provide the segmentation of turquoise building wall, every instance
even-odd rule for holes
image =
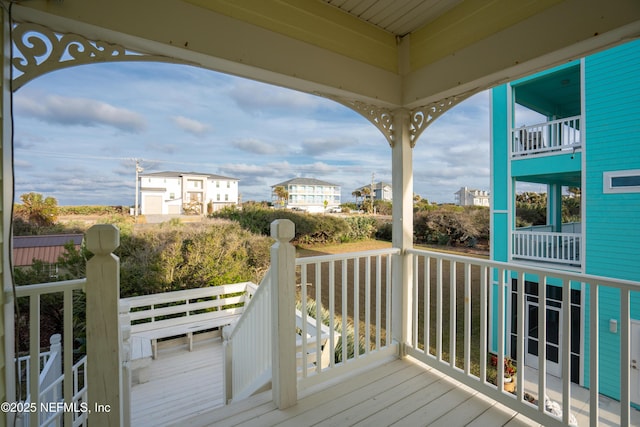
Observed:
[[[587,274],[640,281],[640,193],[611,194],[603,192],[603,173],[620,170],[640,170],[640,41],[636,40],[586,58],[583,63],[584,107],[583,113],[584,141],[582,149],[576,153],[572,162],[575,166],[582,164],[582,191],[584,235],[586,246],[582,261]],[[562,155],[556,158],[509,160],[508,153],[509,106],[508,85],[503,85],[492,90],[492,184],[491,193],[493,198],[492,225],[492,260],[508,261],[509,215],[513,215],[509,192],[509,184],[514,176],[535,174],[539,165],[540,173],[552,170],[562,172]],[[599,345],[600,372],[599,387],[601,393],[619,399],[620,375],[620,333],[609,332],[609,319],[620,321],[620,291],[601,288],[598,323],[600,332]],[[584,322],[583,360],[583,379],[586,386],[590,385],[589,371],[590,359],[587,350],[589,346],[589,321]],[[640,320],[640,291],[631,294],[631,318]],[[584,304],[582,308],[585,319],[589,319],[590,290],[587,285],[584,290]],[[498,332],[494,326],[491,332],[494,342]],[[496,313],[492,313],[492,324],[495,325]]]
[[[608,171],[640,169],[640,41],[635,41],[585,58],[585,77],[586,155],[585,186],[583,192],[586,202],[585,209],[586,225],[585,237],[588,250],[585,254],[586,273],[603,276],[640,281],[640,193],[606,194],[603,190],[603,173]],[[620,333],[609,333],[609,319],[620,320],[619,306],[620,294],[615,290],[603,289],[600,295],[599,342],[600,356],[600,392],[619,399],[620,370],[619,365]],[[636,292],[632,294],[631,317],[640,320],[640,294]],[[590,385],[589,370],[585,368],[585,385]],[[588,324],[584,348],[589,346]],[[586,354],[584,366],[588,367],[589,358]],[[585,301],[589,301],[590,293],[588,288]],[[590,315],[588,303],[584,313]]]

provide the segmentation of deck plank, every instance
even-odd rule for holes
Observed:
[[[223,404],[222,376],[223,366],[220,338],[197,343],[195,351],[189,352],[185,345],[160,352],[157,359],[152,361],[150,368],[150,382],[133,385],[131,392],[131,426],[160,426],[179,421],[193,415],[208,411]]]
[[[391,387],[399,381],[404,381],[420,375],[421,371],[413,366],[397,361],[389,364],[392,370],[386,369],[379,372],[375,369],[371,370],[368,375],[359,375],[341,383],[345,385],[344,389],[341,385],[308,396],[299,400],[297,405],[282,411],[275,411],[259,418],[252,420],[256,426],[267,425],[278,425],[284,427],[288,426],[311,425],[321,422],[330,415],[353,405],[353,396],[357,395],[360,400],[368,396],[373,396],[381,390]]]
[[[432,421],[437,419],[443,416],[449,412],[456,409],[460,410],[464,410],[469,400],[473,398],[475,393],[470,392],[464,388],[460,387],[454,387],[445,393],[427,403],[417,407],[418,408],[392,425],[397,426],[406,426],[427,425]]]
[[[350,405],[347,409],[332,416],[327,416],[325,412],[323,420],[314,425],[326,427],[333,426],[353,425],[370,416],[375,419],[378,411],[409,397],[424,386],[432,383],[436,380],[431,373],[425,372],[421,372],[418,370],[416,375],[407,379],[401,384],[395,384],[383,389],[372,390],[371,395],[368,399],[362,400],[363,396],[355,396],[355,404],[345,400],[345,403]],[[321,418],[324,414],[320,413]]]
[[[381,425],[390,425],[398,421],[406,414],[414,410],[417,405],[433,400],[454,387],[451,383],[443,379],[431,375],[429,379],[432,382],[424,382],[420,388],[392,404],[380,408],[377,412],[370,414],[366,414],[367,416],[359,422],[353,425],[364,427],[370,426],[374,424]]]
[[[295,426],[392,425],[400,426],[435,425],[450,427],[461,425],[532,425],[528,420],[423,364],[411,358],[381,362],[376,366],[367,368],[300,391],[297,404],[285,410],[278,410],[272,400],[271,392],[267,391],[223,407],[222,375],[223,371],[223,354],[220,340],[198,343],[193,353],[183,347],[161,352],[151,365],[150,382],[132,387],[132,426],[165,426],[170,425],[182,427],[209,426]]]
[[[517,412],[509,408],[499,405],[494,402],[488,409],[476,418],[469,422],[466,426],[469,427],[483,427],[491,425],[501,426],[506,424],[517,415]]]

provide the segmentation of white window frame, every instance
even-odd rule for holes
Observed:
[[[628,186],[614,187],[612,184],[614,178],[634,176],[640,176],[640,169],[635,169],[633,170],[626,170],[603,172],[603,193],[607,194],[630,193],[636,193],[640,192],[640,185],[636,186]]]

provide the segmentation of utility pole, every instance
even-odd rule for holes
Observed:
[[[371,184],[371,191],[370,195],[371,207],[373,214],[375,214],[374,200],[375,196],[375,192],[374,181],[375,173],[372,173]]]
[[[134,217],[134,223],[137,223],[138,212],[139,200],[139,173],[143,172],[144,170],[140,165],[139,159],[135,159],[135,181],[136,179],[135,188],[135,194]]]

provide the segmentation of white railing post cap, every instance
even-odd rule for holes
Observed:
[[[115,250],[119,245],[119,230],[113,224],[95,224],[86,232],[86,245],[88,250],[97,255],[102,255],[109,254]]]
[[[271,224],[271,237],[277,240],[281,240],[290,241],[295,235],[295,224],[291,220],[287,219],[280,219],[274,220]]]
[[[50,345],[54,345],[62,343],[61,342],[61,335],[59,334],[54,334],[50,336]]]

